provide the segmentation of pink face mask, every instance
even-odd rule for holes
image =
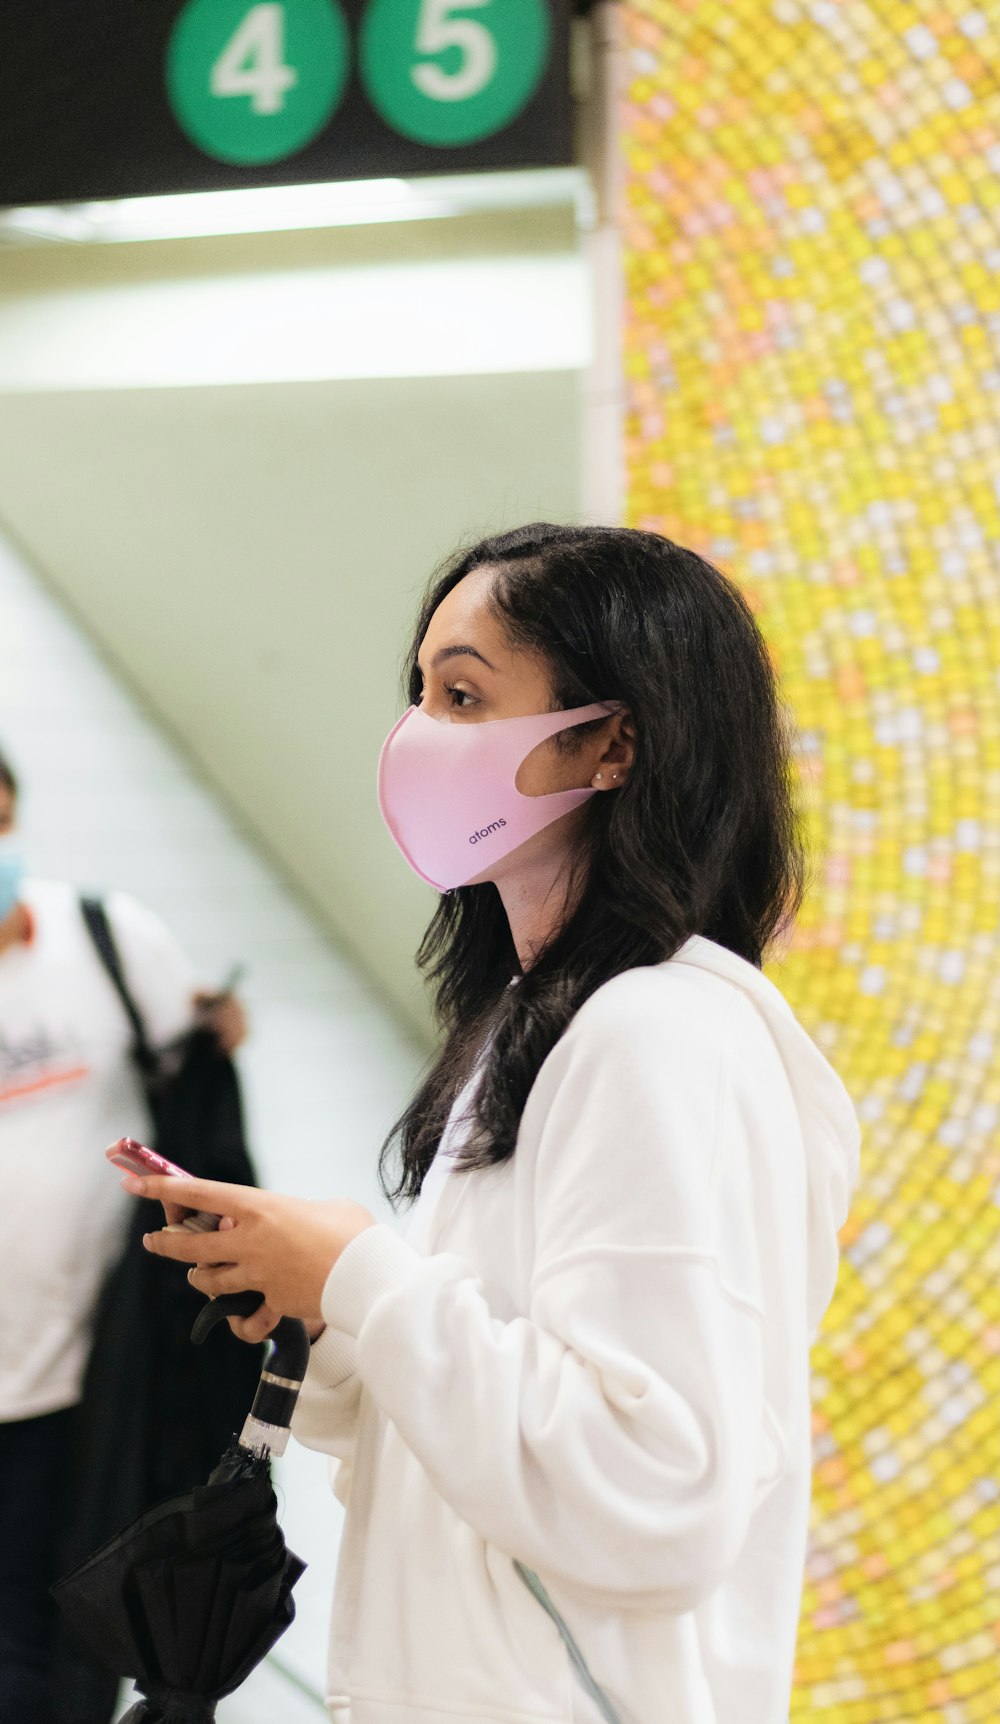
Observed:
[[[590,787],[536,796],[523,796],[514,783],[521,764],[539,743],[571,726],[606,716],[618,703],[597,703],[575,709],[478,723],[464,723],[433,719],[414,705],[406,711],[390,733],[381,752],[378,771],[379,806],[392,837],[414,872],[442,893],[462,886],[541,830],[597,793]]]

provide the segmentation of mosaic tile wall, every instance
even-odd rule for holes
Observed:
[[[815,1470],[811,1537],[798,1646],[792,1724],[961,1723],[1000,1718],[1000,351],[1000,6],[832,0],[638,0],[624,5],[629,520],[701,548],[744,584],[769,639],[798,725],[797,764],[817,876],[779,982],[850,1086],[865,1125],[861,1184],[845,1231],[839,1288],[813,1353]]]

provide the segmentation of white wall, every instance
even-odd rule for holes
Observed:
[[[218,983],[237,959],[249,967],[241,990],[250,1010],[251,1037],[238,1056],[250,1139],[262,1184],[306,1196],[348,1195],[391,1221],[376,1180],[380,1139],[410,1092],[420,1052],[248,841],[248,833],[219,807],[182,754],[170,746],[18,558],[0,540],[0,740],[22,775],[21,818],[31,872],[103,890],[113,885],[129,890],[165,919],[209,986]],[[219,1710],[220,1724],[302,1724],[322,1716],[327,1628],[342,1512],[329,1490],[325,1458],[294,1444],[275,1468],[286,1538],[310,1566],[296,1588],[297,1619],[270,1664]],[[80,1144],[80,1153],[101,1157],[104,1145]]]
[[[382,830],[373,795],[377,748],[399,710],[398,661],[419,592],[434,565],[460,541],[532,518],[571,519],[580,513],[580,381],[587,348],[586,279],[566,211],[400,230],[130,247],[61,248],[0,257],[0,523],[283,867],[419,1033],[427,1033],[427,1009],[410,960],[434,900],[406,871]],[[314,341],[316,377],[301,381],[303,343],[290,340],[286,322],[322,302],[359,313],[358,271],[378,277],[378,311],[405,376],[337,375],[338,369],[375,370],[380,348],[369,324],[356,343]],[[208,307],[216,330],[228,280],[233,318],[251,305],[255,340],[232,340],[214,361]],[[463,323],[450,375],[426,331],[435,291],[443,319]],[[174,386],[144,387],[174,366]]]

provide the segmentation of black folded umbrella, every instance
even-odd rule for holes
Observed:
[[[304,1324],[284,1318],[274,1332],[272,1349],[244,1429],[205,1484],[147,1512],[56,1585],[53,1592],[64,1616],[97,1657],[120,1676],[133,1678],[144,1697],[133,1706],[123,1724],[204,1724],[215,1717],[216,1702],[239,1687],[295,1618],[291,1590],[306,1566],[287,1549],[276,1519],[276,1501],[269,1477],[269,1457],[283,1452],[310,1350]],[[204,1308],[193,1336],[199,1341],[222,1317],[255,1309],[258,1293],[217,1299]]]

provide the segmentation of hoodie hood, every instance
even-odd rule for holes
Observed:
[[[838,1235],[848,1217],[851,1195],[858,1179],[860,1160],[860,1129],[855,1110],[843,1082],[804,1029],[778,988],[752,964],[704,937],[694,936],[677,952],[673,961],[708,970],[740,988],[765,1020],[784,1065],[801,1122],[807,1173],[807,1312],[810,1335],[814,1336],[835,1292],[840,1258]]]

